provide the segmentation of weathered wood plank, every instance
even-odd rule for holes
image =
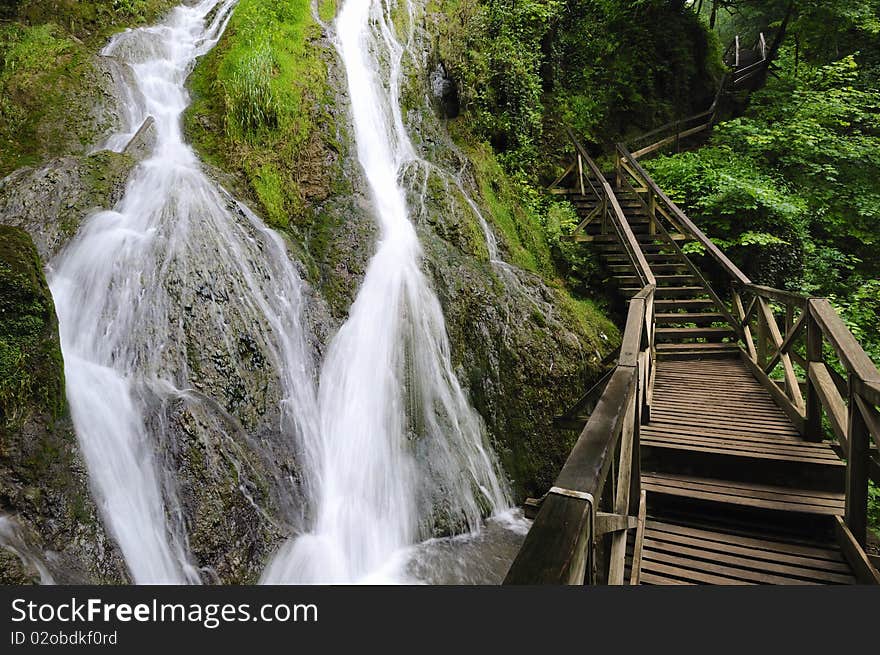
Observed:
[[[841,318],[828,301],[823,298],[812,298],[809,303],[809,309],[824,334],[837,353],[845,368],[869,386],[875,385],[880,396],[880,373],[846,326]]]
[[[880,584],[880,574],[868,559],[860,544],[849,529],[843,519],[835,516],[835,531],[839,545],[844,556],[849,563],[856,577],[861,584],[869,584],[876,585]]]
[[[759,297],[758,301],[759,307],[769,331],[770,336],[777,352],[778,360],[782,362],[788,396],[798,410],[799,414],[805,411],[804,404],[795,372],[789,354],[782,351],[783,339],[778,326],[769,305],[764,298]],[[767,374],[766,366],[762,365]]]
[[[736,544],[756,549],[769,550],[775,552],[801,555],[801,556],[837,562],[843,562],[844,560],[841,554],[835,550],[771,539],[758,538],[753,536],[747,536],[714,530],[712,531],[653,520],[649,520],[647,527],[650,530],[660,531],[692,536],[705,540],[715,541],[726,544]]]
[[[789,417],[797,430],[800,434],[804,434],[805,429],[804,424],[804,419],[797,406],[795,406],[789,398],[764,372],[758,365],[750,359],[747,354],[743,351],[742,356],[742,360],[751,370],[756,379],[769,391],[771,396],[777,404]]]
[[[763,566],[764,562],[779,564],[801,568],[843,574],[851,574],[851,567],[839,558],[832,560],[816,558],[774,550],[709,540],[674,533],[651,530],[647,530],[646,536],[657,542],[668,542],[702,550],[708,553],[716,552],[745,557],[755,560],[755,566]]]
[[[640,493],[638,517],[638,525],[635,537],[632,562],[631,566],[630,585],[636,585],[640,584],[641,570],[641,563],[646,525],[646,493],[643,489]]]
[[[809,368],[809,378],[812,383],[811,388],[813,388],[819,399],[835,435],[846,451],[848,450],[847,428],[848,416],[848,409],[832,380],[827,366],[821,362],[811,362]]]
[[[552,494],[546,497],[542,503],[537,517],[504,580],[504,584],[537,584],[578,585],[584,583],[586,572],[591,565],[589,558],[591,550],[588,546],[592,538],[590,522],[591,509],[588,503],[580,499]]]

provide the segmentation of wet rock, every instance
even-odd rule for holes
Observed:
[[[123,150],[123,154],[130,156],[139,161],[145,159],[152,151],[155,146],[157,136],[154,116],[148,116]]]
[[[18,543],[25,544],[32,557],[23,559],[24,569],[17,568],[8,556],[0,560],[0,578],[32,578],[33,560],[42,556],[44,565],[56,581],[103,582],[125,580],[124,568],[117,552],[106,536],[89,493],[86,471],[80,456],[65,399],[63,366],[54,307],[34,244],[26,232],[16,228],[0,225],[0,507],[15,523]],[[0,533],[0,540],[7,548],[16,546]],[[18,553],[25,551],[19,544]]]
[[[42,259],[49,261],[76,232],[84,219],[96,210],[112,208],[123,196],[126,182],[136,160],[130,156],[107,151],[102,151],[88,156],[59,158],[40,167],[19,169],[0,181],[0,223],[25,229],[31,236]]]
[[[429,75],[429,84],[432,95],[442,117],[451,119],[458,117],[460,110],[460,104],[457,83],[449,76],[445,67],[442,62],[438,62]]]

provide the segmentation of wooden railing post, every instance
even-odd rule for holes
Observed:
[[[616,150],[615,175],[615,188],[619,190],[622,186],[622,158],[620,152]]]
[[[766,322],[766,319],[763,313],[759,311],[757,314],[757,327],[756,331],[757,345],[757,363],[763,369],[766,365],[768,360],[769,350],[769,327]]]
[[[649,187],[648,192],[648,203],[649,225],[649,235],[656,235],[656,199]]]
[[[806,404],[805,437],[811,441],[823,441],[822,408],[821,401],[814,381],[807,370],[806,376],[807,390]],[[808,366],[812,366],[814,362],[818,364],[823,362],[822,345],[822,332],[812,313],[812,301],[808,300],[803,311],[806,312],[807,327],[806,348],[806,357]]]
[[[869,443],[870,437],[867,425],[860,409],[857,394],[854,390],[854,376],[851,372],[848,378],[849,398],[849,418],[847,427],[848,445],[846,477],[846,489],[845,522],[850,531],[861,546],[865,546],[867,530],[868,479],[869,461]]]
[[[583,175],[583,163],[581,155],[578,152],[577,158],[578,174],[579,180],[580,192],[581,196],[585,196],[585,191]]]

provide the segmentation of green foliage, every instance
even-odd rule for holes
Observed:
[[[685,4],[645,0],[637,3],[608,0],[435,0],[430,7],[438,36],[437,54],[458,84],[461,102],[479,137],[489,141],[508,170],[524,170],[535,176],[559,142],[558,120],[570,124],[580,133],[597,138],[622,133],[635,123],[645,127],[703,104],[711,94],[717,70],[706,62],[717,59],[717,46]]]
[[[800,61],[796,71],[791,49],[783,49],[779,62],[779,74],[761,91],[753,94],[747,114],[717,126],[708,146],[696,151],[646,162],[653,175],[722,246],[732,249],[747,272],[760,282],[838,298],[843,306],[853,303],[852,316],[862,316],[873,281],[880,277],[880,261],[875,257],[880,240],[876,225],[880,207],[880,92],[866,84],[855,56],[848,55],[828,64],[808,68]],[[863,332],[866,339],[876,332],[876,326]],[[852,324],[856,329],[867,320],[863,317]]]
[[[198,65],[191,78],[194,100],[185,117],[187,133],[205,159],[239,175],[257,200],[270,224],[277,228],[288,229],[307,222],[304,182],[319,194],[329,193],[327,179],[310,179],[306,173],[321,156],[321,129],[334,124],[326,109],[332,102],[327,81],[327,67],[314,43],[321,31],[312,16],[310,0],[240,0],[221,41]],[[332,16],[336,4],[324,2],[323,16]]]
[[[98,44],[119,27],[149,20],[172,4],[174,0],[129,0],[115,8],[112,3],[69,0],[27,0],[3,14],[16,20],[0,23],[0,178],[20,166],[34,165],[45,159],[84,150],[93,144],[97,137],[95,121],[90,117],[100,85],[91,57]]]
[[[30,27],[12,23],[0,25],[0,51],[2,55],[0,71],[0,176],[20,166],[37,162],[43,153],[41,133],[55,112],[56,108],[60,109],[66,94],[73,91],[70,80],[80,80],[87,65],[82,49],[53,24]],[[62,115],[57,119],[65,124]]]
[[[177,0],[112,0],[108,1],[96,0],[20,0],[16,15],[20,20],[31,25],[54,23],[80,39],[96,44],[104,40],[115,31],[122,27],[141,24],[154,19],[162,12],[177,4]]]
[[[779,286],[797,285],[802,276],[803,258],[800,253],[791,254],[806,237],[807,206],[803,198],[793,192],[782,178],[726,145],[714,145],[690,152],[648,160],[645,165],[657,182],[698,222],[717,244],[738,259],[746,273],[762,282]],[[703,248],[694,242],[686,247],[686,254],[702,254]]]

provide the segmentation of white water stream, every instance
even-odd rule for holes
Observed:
[[[413,543],[430,538],[437,527],[462,533],[478,530],[483,515],[506,509],[510,504],[481,420],[468,401],[451,367],[449,345],[441,307],[421,268],[422,252],[399,179],[406,166],[418,159],[403,124],[399,102],[404,48],[397,40],[389,14],[391,7],[380,0],[347,0],[336,20],[338,50],[345,66],[359,161],[367,177],[381,236],[348,319],[332,343],[322,370],[319,394],[321,414],[320,439],[310,445],[310,469],[317,475],[316,520],[311,533],[297,538],[278,554],[264,576],[266,582],[371,582],[400,580]]]
[[[76,237],[51,266],[50,283],[59,318],[69,403],[97,502],[109,531],[118,543],[135,583],[198,583],[201,577],[191,564],[172,472],[162,460],[162,446],[169,438],[163,422],[154,417],[171,398],[195,404],[187,349],[201,349],[244,369],[237,338],[245,330],[264,354],[282,389],[282,431],[306,439],[317,430],[317,406],[314,391],[314,365],[304,342],[300,312],[301,283],[281,239],[214,185],[202,171],[194,153],[183,141],[180,118],[189,101],[184,83],[196,59],[214,46],[231,14],[236,0],[206,0],[176,8],[157,26],[126,31],[114,37],[102,53],[127,66],[132,74],[124,91],[127,125],[108,143],[119,151],[149,115],[155,118],[156,139],[151,155],[136,168],[118,207],[90,216]]]

